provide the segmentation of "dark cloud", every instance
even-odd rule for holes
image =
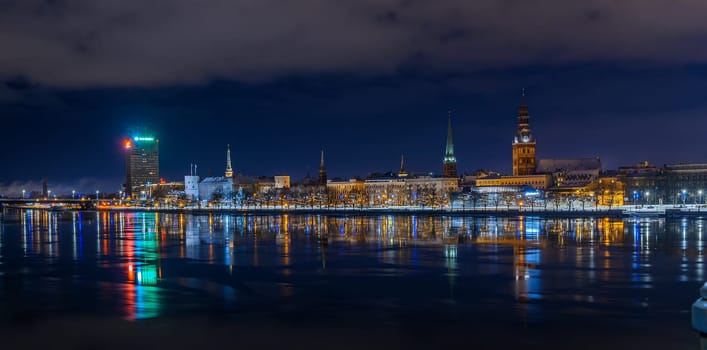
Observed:
[[[213,79],[266,80],[283,76],[317,73],[350,73],[386,76],[409,64],[440,70],[471,70],[553,63],[568,64],[591,61],[626,62],[640,61],[670,64],[699,63],[707,61],[707,50],[696,48],[707,33],[707,2],[700,0],[598,0],[581,2],[561,0],[458,0],[432,1],[354,0],[248,1],[218,0],[199,2],[188,0],[119,1],[107,0],[4,0],[0,5],[0,78],[22,77],[43,85],[63,87],[126,86],[158,86],[179,83],[197,83]]]

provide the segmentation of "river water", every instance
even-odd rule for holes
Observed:
[[[640,347],[647,349],[700,349],[700,338],[690,327],[690,308],[706,278],[704,260],[707,222],[700,219],[603,218],[549,219],[534,217],[273,215],[202,215],[149,213],[5,211],[0,220],[0,337],[12,334],[10,345],[28,347],[104,348],[147,347],[190,348],[229,341],[266,348],[308,344],[317,348],[425,348],[447,346],[491,348],[584,349]]]

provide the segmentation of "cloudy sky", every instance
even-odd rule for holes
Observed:
[[[121,138],[142,127],[160,137],[163,177],[176,180],[196,162],[204,175],[222,173],[225,144],[232,144],[235,171],[252,175],[284,173],[299,177],[316,170],[319,150],[325,147],[330,175],[345,177],[395,169],[401,153],[406,154],[409,171],[440,172],[448,109],[452,110],[459,169],[470,172],[480,168],[510,171],[510,146],[521,89],[525,87],[540,157],[601,157],[606,168],[647,160],[659,164],[675,162],[707,162],[705,131],[707,124],[707,2],[700,0],[623,0],[567,1],[563,0],[389,1],[384,0],[214,1],[0,0],[0,119],[2,123],[0,193],[47,176],[56,186],[104,187],[104,192],[118,189],[124,169],[119,148]]]

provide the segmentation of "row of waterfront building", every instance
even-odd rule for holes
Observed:
[[[603,169],[600,157],[566,159],[536,158],[536,140],[531,130],[528,107],[523,97],[518,113],[518,126],[512,142],[512,175],[506,175],[492,171],[482,171],[472,174],[457,174],[457,161],[454,151],[451,112],[448,119],[447,140],[440,175],[422,174],[408,174],[403,157],[397,173],[372,174],[364,178],[328,179],[323,150],[318,177],[310,177],[291,183],[290,176],[254,177],[235,175],[232,167],[230,147],[226,150],[226,169],[223,176],[202,178],[197,175],[196,166],[192,165],[183,182],[166,183],[159,178],[159,142],[155,137],[137,136],[125,141],[126,159],[126,181],[123,192],[127,198],[157,199],[168,198],[172,200],[205,204],[252,205],[314,205],[359,206],[410,206],[491,205],[521,206],[531,204],[552,202],[556,205],[572,205],[578,202],[599,206],[619,206],[627,204],[703,204],[703,191],[707,191],[707,164],[680,164],[658,167],[645,162],[612,170]]]

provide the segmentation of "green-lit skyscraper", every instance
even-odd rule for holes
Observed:
[[[131,196],[137,187],[158,183],[160,179],[159,176],[159,140],[153,137],[139,136],[135,136],[131,139],[126,139],[124,144],[126,155],[126,180],[125,191],[127,196]]]

